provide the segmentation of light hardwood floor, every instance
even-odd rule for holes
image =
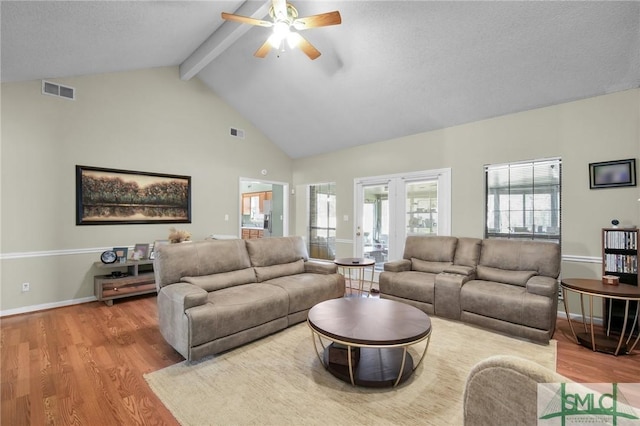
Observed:
[[[143,374],[180,362],[184,359],[164,341],[157,328],[156,296],[143,296],[115,302],[112,307],[96,302],[4,318],[0,320],[1,369],[1,410],[0,425],[37,425],[60,424],[93,425],[177,425],[176,421],[145,383]],[[557,371],[575,381],[586,383],[640,382],[640,350],[631,355],[617,356],[597,353],[573,343],[567,321],[559,319],[555,338],[558,342]]]

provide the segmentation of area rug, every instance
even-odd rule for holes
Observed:
[[[184,362],[144,375],[153,391],[181,424],[186,426],[221,425],[393,425],[401,424],[462,425],[462,397],[467,374],[477,362],[492,355],[505,354],[524,357],[555,370],[556,342],[552,340],[549,345],[541,345],[506,336],[454,321],[432,318],[433,332],[425,359],[408,380],[396,388],[377,389],[356,387],[337,379],[323,368],[314,352],[310,331],[305,322],[252,343],[194,363]],[[424,347],[421,343],[410,350],[416,360]]]

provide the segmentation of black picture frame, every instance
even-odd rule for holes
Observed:
[[[191,223],[191,177],[187,176],[93,167],[76,165],[76,225],[150,224],[167,223]]]
[[[636,186],[636,159],[627,159],[623,160],[589,163],[590,189]]]

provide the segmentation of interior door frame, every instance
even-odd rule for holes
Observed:
[[[358,178],[354,178],[354,192],[353,253],[354,257],[363,257],[362,231],[358,234],[358,229],[362,230],[362,219],[363,194],[362,187],[372,185],[389,185],[390,220],[394,222],[389,224],[389,231],[394,234],[389,236],[390,251],[388,255],[390,260],[401,259],[403,252],[404,242],[406,238],[404,221],[396,217],[399,210],[404,210],[404,188],[405,182],[411,182],[437,179],[438,183],[438,235],[451,235],[451,168],[438,169]],[[391,250],[392,240],[394,244]],[[391,203],[395,204],[393,209]]]
[[[239,235],[242,236],[242,182],[256,182],[274,185],[278,185],[282,186],[283,190],[283,236],[289,236],[289,203],[290,191],[288,182],[273,181],[262,178],[254,178],[244,177],[240,176],[238,183],[238,200],[237,204],[238,208],[238,225]]]

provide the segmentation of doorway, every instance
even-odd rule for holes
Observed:
[[[376,260],[376,270],[381,271],[385,262],[402,258],[405,240],[408,235],[450,235],[451,198],[450,193],[450,168],[436,170],[356,179],[355,184],[356,210],[354,249],[356,257],[370,258]]]
[[[289,204],[288,193],[289,184],[284,182],[268,181],[251,178],[241,178],[239,184],[240,192],[239,196],[240,226],[240,237],[246,239],[288,236],[288,216]]]

